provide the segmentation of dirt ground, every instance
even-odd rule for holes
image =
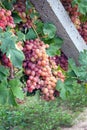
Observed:
[[[74,120],[74,124],[76,124],[70,128],[63,128],[60,130],[87,130],[87,108],[78,116],[80,117],[78,117]]]

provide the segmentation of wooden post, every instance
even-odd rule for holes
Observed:
[[[30,0],[35,7],[36,9],[40,14],[42,20],[46,22],[50,22],[54,24],[57,28],[57,32],[58,36],[60,36],[62,39],[63,37],[64,43],[62,47],[62,50],[67,57],[72,57],[78,65],[78,58],[79,52],[85,50],[83,49],[87,49],[87,46],[85,42],[77,30],[69,17],[62,4],[60,1],[61,0]]]

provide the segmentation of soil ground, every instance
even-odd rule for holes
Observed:
[[[87,130],[87,107],[74,121],[74,125],[72,127],[68,128],[63,128],[60,130]]]

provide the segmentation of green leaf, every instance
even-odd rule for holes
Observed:
[[[81,15],[80,18],[81,22],[83,23],[87,21],[87,17],[85,15]]]
[[[45,23],[43,27],[43,31],[44,35],[47,35],[49,39],[55,38],[54,37],[56,33],[56,29],[55,25],[54,25],[50,23]]]
[[[61,80],[59,80],[57,81],[56,90],[58,90],[60,92],[60,96],[64,101],[66,98],[66,90],[64,84]]]
[[[5,66],[1,65],[0,66],[0,73],[2,73],[7,76],[9,75],[9,68],[8,70]]]
[[[9,75],[9,69],[8,69],[5,67],[1,65],[0,66],[0,81],[2,81],[8,77]]]
[[[31,9],[33,6],[29,0],[26,0],[26,10],[28,13],[29,9]]]
[[[80,81],[84,81],[87,82],[87,67],[83,65],[81,66],[79,66],[78,69],[78,77]]]
[[[78,10],[83,16],[84,14],[86,18],[87,10],[87,0],[73,0],[72,2],[72,6],[78,5]]]
[[[25,37],[26,37],[26,40],[35,39],[37,37],[36,34],[32,28],[30,28],[28,32]]]
[[[78,1],[79,0],[72,0],[72,6],[76,6],[74,5],[79,4]]]
[[[56,46],[53,44],[52,43],[46,51],[49,56],[55,56],[56,55],[58,50]]]
[[[59,37],[55,37],[54,40],[55,45],[59,47],[57,48],[60,49],[63,43],[63,39],[62,39]]]
[[[17,101],[16,103],[15,97],[11,89],[9,89],[8,92],[8,104],[15,106],[17,106]]]
[[[23,69],[20,70],[15,73],[15,78],[16,78],[20,79],[23,75]]]
[[[68,96],[72,94],[75,86],[77,86],[77,80],[73,80],[71,76],[71,79],[70,77],[68,78],[63,82],[60,80],[57,81],[56,91],[57,89],[60,93],[60,97],[64,100],[67,99]]]
[[[15,49],[12,49],[8,51],[7,54],[7,55],[10,59],[14,66],[18,68],[22,68],[22,64],[25,57],[24,56],[23,52],[19,50]]]
[[[84,52],[80,52],[79,59],[80,66],[78,68],[78,74],[79,80],[87,82],[87,50],[82,51]]]
[[[87,6],[83,5],[84,4],[79,4],[79,7],[78,5],[80,13],[86,15],[87,10],[86,12],[86,10]]]
[[[20,31],[18,31],[17,34],[18,38],[17,41],[25,41],[25,34]]]
[[[42,32],[43,28],[43,24],[44,25],[42,21],[40,21],[36,20],[35,26],[36,24],[36,29],[37,33],[42,35],[43,31]]]
[[[84,50],[83,52],[80,52],[79,58],[78,59],[79,60],[80,66],[76,66],[75,63],[72,59],[69,59],[69,69],[68,69],[67,76],[70,77],[73,80],[77,79],[78,80],[82,81],[82,82],[87,82],[87,50]],[[73,72],[75,73],[73,74]],[[72,78],[72,77],[74,77]],[[75,74],[75,75],[74,75]],[[74,78],[74,79],[73,79]]]
[[[5,53],[6,53],[7,56],[11,61],[15,67],[21,68],[22,67],[22,63],[24,59],[24,55],[22,51],[18,50],[16,47],[17,37],[13,35],[10,31],[6,31],[6,32],[1,33],[0,38],[0,42],[2,43],[0,47],[2,52]]]
[[[12,36],[14,35],[9,31],[5,32],[4,32],[0,34],[0,42],[2,43],[0,47],[2,52],[5,53],[9,51],[10,49],[14,49],[15,48],[15,44],[17,40],[17,37],[16,36]]]
[[[72,76],[70,79],[70,77],[66,79],[64,83],[65,85],[66,90],[68,94],[72,94],[73,93],[73,89],[76,85],[77,87],[77,80],[72,78]],[[67,94],[67,96],[68,96],[68,95]]]
[[[4,80],[0,83],[0,104],[6,104],[7,102],[8,91],[7,86],[7,82],[8,81]]]
[[[84,52],[80,52],[79,59],[79,61],[80,65],[87,66],[87,50],[82,51]]]
[[[68,61],[69,65],[69,69],[70,67],[72,71],[73,69],[73,71],[77,77],[78,75],[78,70],[76,65],[73,59],[71,58],[70,57]]]
[[[22,22],[22,20],[20,16],[15,12],[12,13],[12,14],[14,21],[15,24]]]
[[[9,85],[11,89],[13,94],[15,97],[23,100],[24,99],[24,95],[21,87],[22,85],[20,81],[21,80],[15,79],[13,79],[9,81]]]
[[[63,42],[63,40],[58,37],[54,38],[53,40],[50,41],[53,42],[53,44],[52,42],[47,50],[47,54],[50,56],[60,55],[58,54],[60,54],[60,50],[58,49],[60,49]]]
[[[13,9],[13,3],[17,2],[15,1],[17,0],[11,0],[9,3],[9,0],[2,0],[2,3],[6,9],[10,10]]]

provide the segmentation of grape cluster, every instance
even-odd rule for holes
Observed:
[[[16,11],[21,12],[25,12],[26,10],[26,2],[25,4],[26,0],[17,0],[16,4],[14,5],[14,9],[16,9]]]
[[[87,44],[87,21],[83,23],[82,23],[80,18],[81,14],[82,13],[78,12],[78,5],[74,5],[76,6],[72,7],[72,0],[61,0],[62,3],[69,15],[72,21],[76,27],[80,34],[86,42]]]
[[[6,10],[2,8],[0,8],[0,28],[4,30],[5,30],[6,27],[9,26],[12,28],[16,27],[15,26],[14,21],[11,15],[11,11],[10,10]]]
[[[72,0],[61,0],[64,6],[70,17],[72,21],[76,27],[78,29],[82,28],[80,27],[81,23],[80,18],[79,20],[80,13],[78,11],[78,6],[76,4],[73,8],[72,5]]]
[[[11,15],[11,11],[10,10],[6,10],[2,8],[0,8],[0,28],[4,30],[5,30],[7,26],[11,26],[9,27],[14,28],[15,26],[14,21]],[[0,58],[1,62],[4,66],[11,67],[12,65],[12,64],[10,60],[6,55],[7,54],[2,54],[1,50],[0,52]]]
[[[58,65],[65,71],[69,70],[68,69],[68,59],[64,54],[62,51],[60,56],[58,56],[58,55],[50,58],[53,59],[55,62],[58,67]]]
[[[31,21],[29,14],[30,16],[29,11],[27,15],[26,13],[26,7],[25,0],[20,1],[22,0],[20,0],[18,1],[17,2],[14,6],[14,10],[16,10],[21,18],[22,19],[22,23],[20,24],[20,28],[24,28],[22,27],[27,28],[31,28],[32,24],[32,19]]]
[[[59,67],[58,66],[55,59],[54,61],[54,58],[56,57],[49,57],[50,66],[52,71],[53,77],[54,75],[57,80],[60,79],[63,83],[65,79],[65,77],[61,70],[57,68]]]
[[[4,66],[11,67],[12,65],[11,61],[10,60],[6,55],[7,54],[2,54],[1,52],[1,62]]]
[[[38,39],[34,39],[36,40],[32,40],[26,41],[24,46],[23,51],[25,55],[25,59],[23,63],[24,71],[24,72],[27,76],[28,78],[26,83],[27,91],[32,92],[36,89],[40,89],[42,93],[44,99],[45,98],[47,100],[53,100],[54,98],[54,92],[56,88],[56,85],[57,79],[61,77],[60,75],[63,75],[62,79],[63,77],[64,79],[64,76],[61,71],[61,74],[60,74],[56,72],[57,67],[55,63],[51,60],[49,58],[47,54],[46,53],[46,48],[48,48],[48,45],[46,44],[44,44],[44,42]]]
[[[81,34],[83,38],[86,42],[87,44],[87,22],[86,22],[82,24],[82,29]]]

